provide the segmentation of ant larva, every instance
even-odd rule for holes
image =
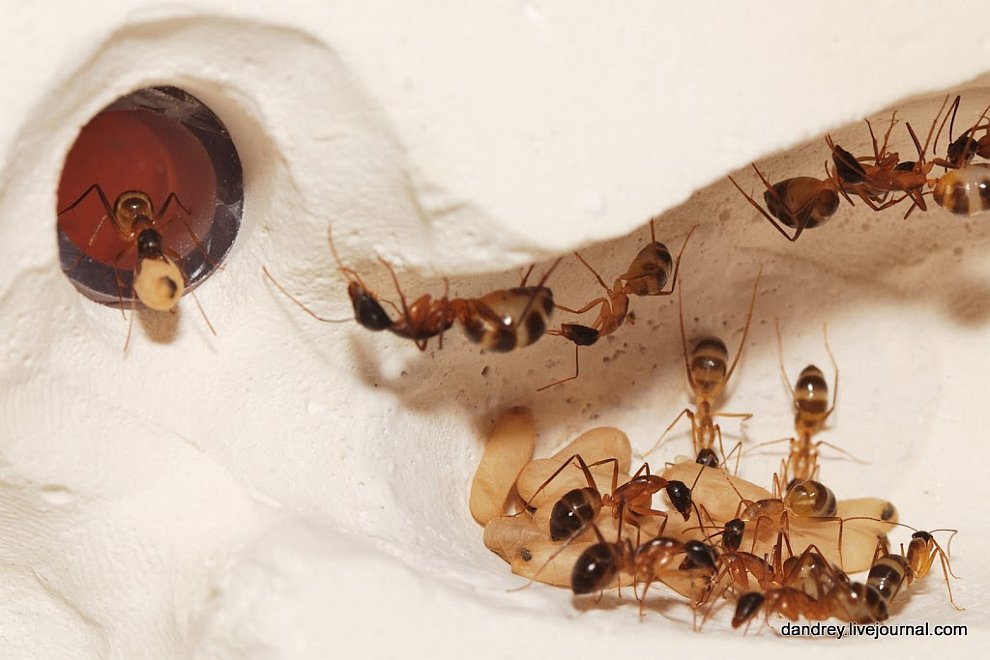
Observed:
[[[730,176],[729,180],[744,198],[771,223],[776,230],[789,241],[793,242],[797,240],[805,229],[818,227],[827,223],[839,208],[839,198],[835,181],[830,176],[823,179],[805,176],[793,177],[772,185],[753,162],[751,166],[766,188],[764,195],[766,210]],[[781,223],[795,230],[793,235],[788,234]]]
[[[751,322],[762,271],[761,264],[754,282],[752,295],[740,344],[732,364],[727,367],[728,353],[725,343],[715,337],[706,337],[696,342],[689,356],[684,325],[682,291],[678,291],[678,308],[684,363],[690,387],[696,398],[696,413],[686,408],[678,414],[646,455],[655,451],[660,445],[664,438],[684,415],[691,421],[693,452],[703,464],[709,465],[713,458],[709,452],[702,462],[701,457],[704,450],[713,451],[716,439],[724,462],[726,458],[720,428],[714,421],[714,416],[739,417],[745,420],[752,416],[748,413],[713,412],[714,403],[725,387],[736,367],[743,351]]]
[[[125,286],[118,264],[131,249],[136,251],[137,262],[134,268],[130,287],[133,293],[131,297],[132,309],[124,351],[128,347],[133,321],[135,298],[147,307],[157,311],[173,311],[188,286],[188,281],[178,263],[183,259],[177,252],[163,245],[162,233],[173,219],[178,218],[203,255],[216,267],[220,266],[212,261],[189,223],[177,214],[162,222],[169,205],[173,202],[188,215],[192,214],[182,203],[174,191],[168,194],[157,212],[148,194],[137,190],[122,191],[112,206],[100,185],[94,182],[74,202],[57,212],[60,217],[77,206],[92,193],[96,193],[104,209],[104,213],[70,271],[74,270],[93,244],[104,222],[108,220],[126,245],[114,258],[112,264],[123,315]],[[190,291],[211,333],[216,337],[216,332],[194,293]]]
[[[491,350],[504,352],[533,343],[544,334],[554,309],[552,291],[543,285],[561,260],[554,261],[536,286],[526,286],[526,281],[534,268],[530,266],[519,287],[495,291],[478,298],[448,298],[448,280],[444,279],[445,292],[442,297],[434,299],[431,294],[424,294],[409,304],[400,286],[394,268],[379,256],[378,261],[388,270],[399,297],[401,307],[380,298],[367,286],[355,270],[343,264],[328,229],[328,243],[339,270],[348,280],[348,293],[354,312],[354,320],[367,329],[373,331],[388,330],[400,337],[412,340],[419,350],[425,351],[430,338],[438,337],[439,347],[443,345],[443,333],[456,322],[460,322],[469,340]],[[264,266],[263,272],[281,292],[312,317],[321,322],[336,323],[347,322],[351,319],[332,319],[319,316],[292,295],[273,278]],[[397,319],[393,319],[383,307],[383,303],[396,311]]]
[[[612,334],[625,322],[628,312],[630,294],[641,297],[671,295],[675,290],[682,256],[688,242],[698,225],[694,226],[688,233],[675,262],[666,246],[656,240],[654,220],[650,219],[651,241],[636,255],[626,272],[618,276],[611,289],[594,268],[578,253],[574,251],[574,256],[592,273],[607,295],[591,301],[579,309],[572,309],[557,304],[557,309],[576,314],[582,314],[598,306],[599,314],[590,326],[574,323],[564,323],[556,330],[548,330],[545,334],[563,337],[575,343],[575,374],[536,389],[542,391],[579,377],[579,347],[594,345],[601,337]],[[670,290],[665,289],[669,280]]]

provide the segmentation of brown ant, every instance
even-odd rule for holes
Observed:
[[[787,459],[782,461],[779,475],[780,483],[790,486],[799,481],[816,479],[819,471],[818,450],[823,444],[851,457],[850,453],[833,444],[823,441],[812,442],[812,438],[822,430],[835,408],[838,389],[839,370],[828,342],[827,325],[823,329],[825,347],[833,366],[835,388],[829,405],[828,385],[821,370],[814,365],[808,365],[801,372],[793,388],[789,384],[783,360],[783,343],[778,319],[775,326],[778,344],[779,363],[781,375],[791,395],[795,412],[795,437],[767,442],[759,446],[789,441],[790,449]]]
[[[641,249],[624,274],[618,276],[611,289],[593,267],[578,253],[574,252],[575,257],[591,272],[605,291],[606,295],[592,300],[580,309],[571,309],[558,304],[556,308],[575,314],[582,314],[598,306],[600,311],[591,326],[574,323],[561,324],[558,330],[548,330],[546,334],[564,337],[575,344],[575,374],[536,389],[541,391],[578,378],[579,374],[579,347],[594,345],[601,337],[611,334],[623,325],[629,312],[629,296],[670,296],[675,289],[682,255],[691,236],[697,228],[697,224],[689,231],[675,262],[666,246],[656,240],[654,222],[650,219],[651,242]],[[671,286],[669,290],[664,289],[669,281]]]
[[[177,214],[162,222],[169,205],[173,202],[187,214],[191,214],[174,192],[169,192],[157,213],[149,195],[141,191],[133,190],[120,193],[112,206],[100,184],[94,183],[83,192],[78,199],[58,212],[60,216],[76,207],[94,191],[97,195],[105,211],[71,270],[75,268],[91,247],[104,222],[108,219],[126,246],[115,256],[112,265],[117,285],[122,315],[124,306],[123,293],[125,287],[119,266],[121,259],[132,249],[136,250],[137,260],[130,287],[133,293],[131,323],[133,319],[135,297],[150,309],[160,311],[173,311],[188,285],[187,279],[178,264],[182,258],[177,252],[163,245],[162,233],[173,219],[179,218],[186,230],[207,259],[212,262],[195,233],[186,220]],[[217,334],[194,293],[190,291],[212,334]],[[128,347],[131,331],[130,322],[124,348]]]
[[[980,123],[990,110],[989,105],[974,126],[950,144],[947,159],[934,158],[926,163],[924,155],[949,97],[945,98],[933,121],[924,145],[921,145],[909,122],[906,126],[918,152],[918,160],[914,162],[897,162],[897,154],[886,154],[886,138],[883,149],[877,152],[875,138],[874,143],[876,165],[864,166],[848,152],[834,144],[828,135],[826,141],[832,150],[836,177],[842,184],[843,189],[847,188],[855,192],[875,211],[883,210],[908,198],[912,200],[912,205],[903,217],[908,218],[916,207],[927,212],[923,190],[928,187],[936,204],[957,215],[973,215],[990,209],[990,164],[969,164],[971,149],[981,150],[980,142],[970,139],[970,135],[981,128]],[[902,196],[877,206],[870,198],[888,192],[904,192]],[[935,164],[949,169],[943,176],[933,179],[927,177]],[[953,104],[953,120],[958,104],[958,98]],[[944,117],[938,131],[944,127]]]
[[[679,320],[685,368],[689,383],[696,400],[696,413],[686,408],[679,413],[646,455],[650,454],[660,446],[664,438],[683,416],[687,416],[691,423],[692,431],[693,452],[703,464],[708,464],[708,459],[701,461],[700,456],[703,450],[713,450],[716,437],[724,460],[725,454],[720,428],[714,421],[715,416],[750,418],[749,413],[735,413],[713,412],[714,402],[725,387],[736,367],[743,351],[751,322],[762,271],[761,265],[754,282],[752,295],[740,344],[731,366],[727,367],[728,353],[725,345],[719,338],[707,337],[696,342],[689,356],[684,326],[683,295],[678,291]]]
[[[832,176],[821,179],[805,176],[790,178],[772,185],[753,162],[751,166],[765,186],[764,198],[766,209],[759,205],[750,194],[746,193],[732,177],[728,177],[733,185],[760,214],[764,216],[781,235],[791,242],[796,241],[805,229],[817,227],[827,223],[839,208],[839,197],[837,193],[837,186]],[[793,235],[788,234],[782,224],[795,230]]]
[[[666,525],[667,512],[652,509],[652,496],[662,490],[666,492],[675,508],[687,522],[692,505],[691,490],[681,481],[669,481],[657,475],[651,474],[648,463],[644,463],[628,482],[618,486],[618,460],[614,458],[605,459],[588,465],[579,454],[575,454],[562,464],[533,494],[533,499],[575,460],[587,480],[587,487],[574,489],[564,494],[553,506],[550,517],[549,530],[552,541],[579,537],[595,520],[603,507],[613,507],[613,517],[618,518],[621,510],[630,518],[624,520],[639,528],[638,518],[649,516],[658,516],[663,518]],[[610,493],[603,495],[598,489],[589,468],[612,462],[613,469]]]
[[[990,165],[983,163],[970,164],[971,159],[977,155],[986,158],[990,157],[990,124],[980,125],[990,111],[990,105],[985,109],[975,124],[953,142],[951,136],[953,124],[960,100],[958,95],[953,102],[949,133],[950,144],[947,150],[947,159],[938,162],[948,170],[932,184],[932,195],[936,204],[956,215],[972,216],[990,209]],[[984,130],[985,134],[977,141],[971,137],[977,130]]]
[[[697,541],[684,543],[677,540],[658,537],[637,548],[627,539],[621,539],[621,526],[618,532],[616,542],[606,542],[597,526],[593,524],[592,528],[600,541],[586,549],[577,559],[572,571],[571,585],[574,595],[582,595],[605,589],[622,571],[648,583],[639,599],[641,604],[645,598],[646,590],[652,582],[663,578],[664,573],[668,572],[674,556],[683,553],[687,555],[687,561],[676,570],[702,571],[711,576],[715,569],[712,550]]]
[[[893,599],[905,582],[909,585],[917,578],[922,578],[928,575],[936,558],[940,560],[951,606],[957,610],[962,611],[953,598],[949,576],[959,579],[952,571],[947,554],[934,538],[933,533],[941,531],[952,532],[953,537],[958,531],[953,529],[940,529],[930,531],[914,530],[906,552],[902,543],[899,555],[890,554],[884,538],[879,539],[867,582],[878,590],[888,603]],[[906,525],[898,524],[913,529]]]
[[[394,268],[379,256],[379,261],[388,270],[400,300],[401,309],[389,301],[380,299],[364,282],[354,269],[344,266],[328,230],[328,241],[338,269],[348,279],[348,292],[357,322],[367,329],[374,331],[388,330],[400,337],[413,340],[418,349],[425,352],[430,338],[437,337],[442,349],[443,334],[455,321],[461,323],[469,340],[495,351],[504,352],[533,343],[544,333],[554,308],[552,291],[543,285],[558,263],[559,259],[547,270],[537,286],[525,286],[533,267],[527,271],[519,287],[495,291],[477,299],[448,298],[446,278],[444,296],[435,300],[431,294],[424,294],[409,304],[400,286]],[[340,323],[350,320],[324,318],[314,313],[293,296],[272,277],[267,268],[263,268],[265,275],[290,299],[311,316],[321,322]],[[393,321],[381,303],[389,305],[399,317]]]
[[[778,532],[778,538],[774,553],[775,559],[774,570],[782,573],[781,556],[781,542],[786,544],[789,555],[794,555],[790,542],[790,518],[794,518],[821,523],[833,522],[838,523],[838,538],[837,545],[840,567],[844,564],[842,557],[843,519],[837,516],[838,503],[834,493],[825,485],[816,481],[808,480],[793,484],[781,498],[778,481],[775,474],[773,487],[774,497],[755,501],[746,500],[736,489],[733,483],[726,479],[740,499],[734,518],[725,523],[722,534],[723,545],[730,550],[739,550],[748,523],[754,523],[751,553],[759,540],[761,524],[766,533]]]

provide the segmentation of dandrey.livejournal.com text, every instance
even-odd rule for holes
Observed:
[[[797,636],[832,637],[839,639],[846,637],[866,637],[877,639],[888,637],[962,636],[968,635],[967,625],[933,625],[928,622],[920,624],[899,624],[895,625],[879,624],[859,624],[855,623],[837,624],[818,623],[811,624],[785,623],[780,628],[780,634],[788,637]]]

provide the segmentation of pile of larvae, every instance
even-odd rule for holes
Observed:
[[[648,465],[630,473],[632,453],[628,436],[615,427],[589,429],[549,458],[532,459],[536,435],[535,418],[526,407],[514,407],[497,420],[471,487],[470,506],[473,517],[484,526],[484,544],[510,564],[512,572],[529,580],[571,589],[577,595],[598,595],[605,590],[630,586],[642,612],[649,598],[682,598],[692,609],[698,627],[720,607],[733,606],[732,627],[747,626],[761,613],[765,622],[776,614],[794,621],[836,619],[864,624],[888,619],[888,607],[902,585],[927,573],[937,556],[946,568],[948,558],[929,532],[915,532],[907,551],[890,552],[886,535],[897,523],[898,513],[890,501],[869,497],[836,501],[831,492],[813,492],[819,482],[792,483],[783,497],[725,471],[689,459],[666,466],[661,475],[650,475]],[[855,582],[848,574],[870,570],[867,582]],[[825,511],[811,511],[804,505],[812,500]],[[666,508],[657,508],[659,499],[666,499]]]

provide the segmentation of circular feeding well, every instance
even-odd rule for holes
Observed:
[[[218,117],[198,99],[176,87],[143,88],[122,97],[100,111],[81,130],[65,161],[58,189],[58,234],[62,269],[81,292],[98,302],[113,303],[133,299],[132,276],[138,261],[138,237],[139,231],[118,208],[135,192],[146,195],[149,226],[160,233],[165,254],[178,261],[187,287],[194,288],[223,261],[238,231],[243,203],[242,164],[228,132]]]

